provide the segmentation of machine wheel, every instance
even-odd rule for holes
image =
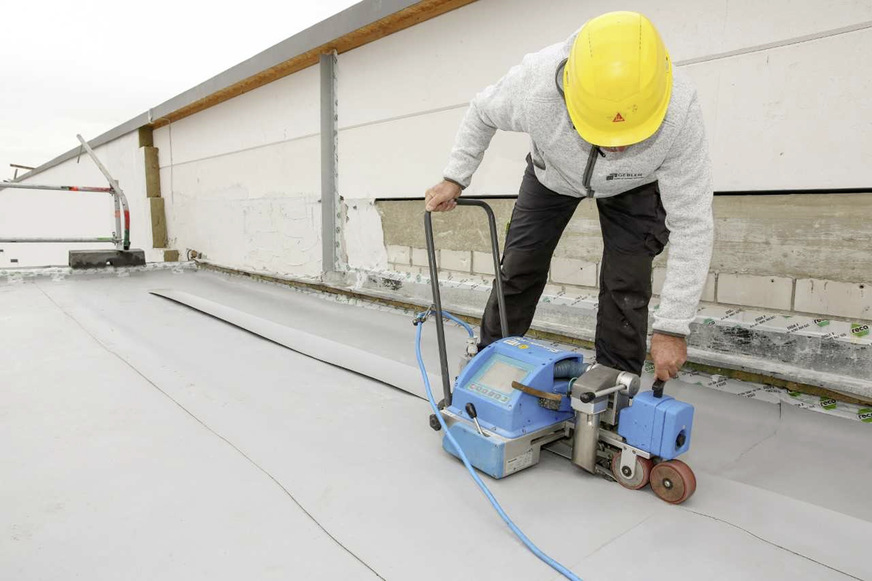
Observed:
[[[650,459],[637,457],[634,475],[630,478],[626,477],[621,471],[621,451],[613,456],[611,464],[611,469],[616,481],[626,488],[636,490],[643,488],[648,484],[652,469],[653,463]]]
[[[690,467],[680,460],[672,460],[659,463],[652,470],[650,476],[650,483],[653,490],[658,497],[671,504],[679,504],[691,497],[696,488],[696,478]]]

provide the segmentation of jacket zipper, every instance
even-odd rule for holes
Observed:
[[[594,190],[590,186],[590,184],[593,172],[598,156],[602,154],[598,146],[592,145],[591,148],[583,175],[583,180],[582,184],[586,192],[586,196],[589,198],[593,198],[595,194]]]

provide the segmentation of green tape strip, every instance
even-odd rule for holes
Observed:
[[[823,409],[828,410],[832,410],[836,409],[837,405],[837,401],[834,399],[821,396],[820,399],[820,405]]]
[[[851,323],[851,336],[859,338],[868,336],[870,333],[870,325],[867,323]]]

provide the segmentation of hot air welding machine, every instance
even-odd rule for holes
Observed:
[[[495,281],[503,338],[467,358],[451,390],[430,212],[426,213],[425,228],[433,297],[432,312],[436,321],[444,397],[439,410],[450,432],[473,466],[497,480],[539,463],[542,447],[565,457],[588,472],[609,478],[630,489],[641,489],[649,483],[657,496],[676,505],[690,498],[697,485],[692,469],[676,457],[689,450],[694,411],[691,405],[663,394],[663,382],[655,382],[653,391],[639,392],[640,380],[638,375],[597,364],[588,365],[581,354],[520,337],[508,337],[505,304],[500,276],[499,248],[494,215],[490,207],[480,200],[457,199],[458,205],[483,207],[488,216],[495,272]],[[457,451],[447,437],[442,439],[444,450],[458,457]],[[434,415],[430,422],[433,429],[442,429]]]

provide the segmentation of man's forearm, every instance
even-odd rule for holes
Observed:
[[[690,333],[690,324],[695,318],[701,295],[707,279],[710,264],[713,236],[713,228],[710,209],[707,214],[702,212],[696,224],[685,231],[673,232],[675,240],[671,240],[665,280],[661,294],[661,302],[654,315],[654,331],[670,335],[685,336]]]

